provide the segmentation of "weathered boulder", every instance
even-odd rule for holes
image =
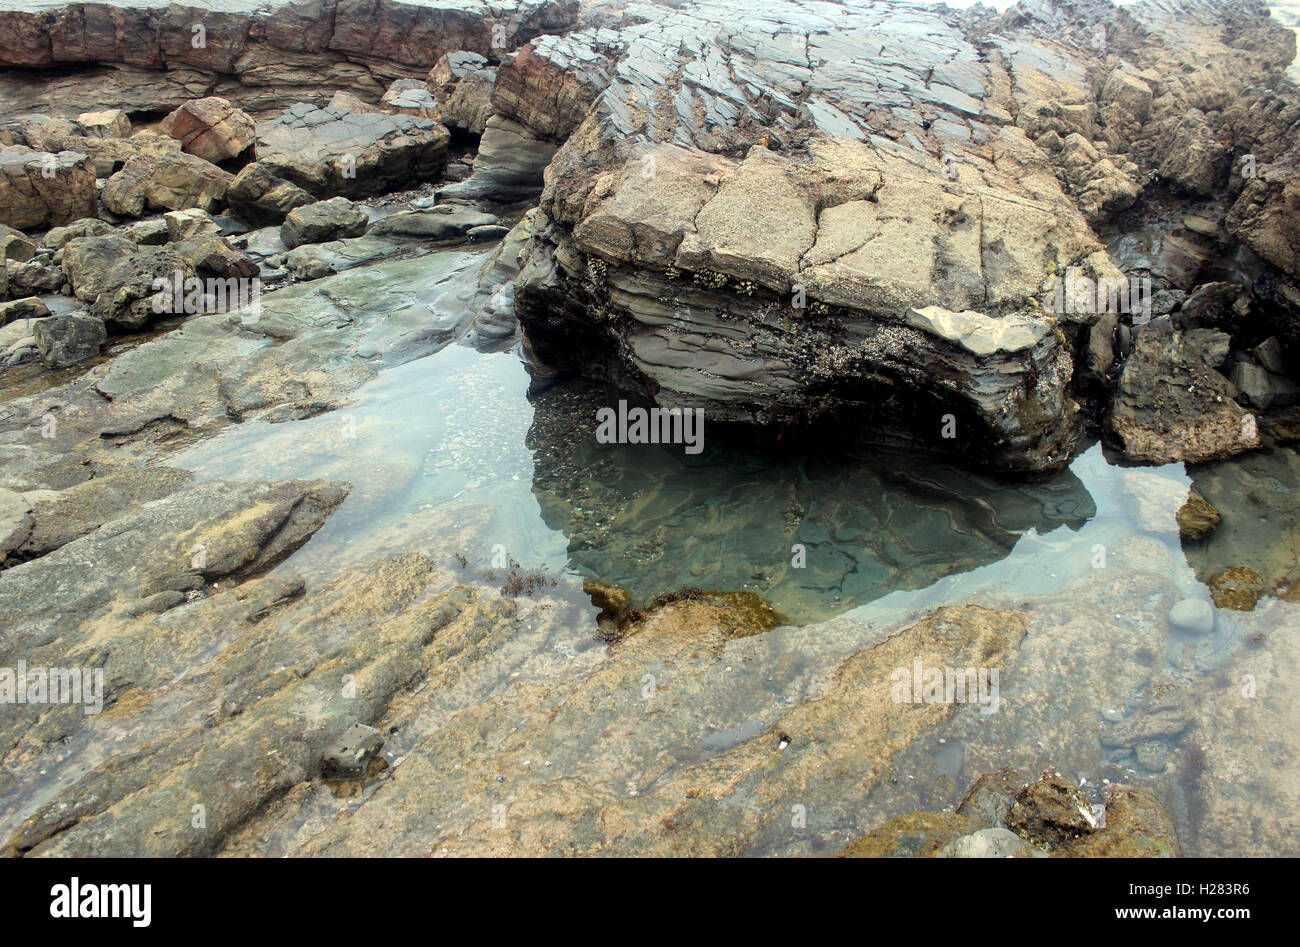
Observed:
[[[256,136],[255,123],[251,117],[228,100],[219,96],[211,96],[186,103],[168,115],[161,124],[160,130],[179,141],[183,151],[215,164],[238,156],[253,146]]]
[[[220,233],[220,228],[207,212],[198,208],[191,208],[183,210],[168,212],[162,216],[167,229],[168,241],[178,241],[201,235]]]
[[[279,224],[293,208],[313,203],[315,199],[311,194],[294,184],[275,175],[268,165],[255,161],[243,168],[230,184],[225,196],[232,215],[253,224]]]
[[[22,319],[37,319],[47,317],[51,314],[49,308],[36,296],[18,298],[7,302],[0,303],[0,327],[14,321]]]
[[[62,225],[81,218],[95,216],[97,207],[94,166],[84,154],[62,151],[57,154],[36,152],[24,147],[13,146],[0,152],[0,223],[21,230],[35,229]]]
[[[36,254],[36,244],[19,230],[0,224],[0,260],[10,260],[18,262],[24,262],[31,259]]]
[[[1259,446],[1259,437],[1255,418],[1236,404],[1237,390],[1217,369],[1227,355],[1228,336],[1212,329],[1199,329],[1179,334],[1166,319],[1158,319],[1136,333],[1132,351],[1121,372],[1108,420],[1108,430],[1127,458],[1147,463],[1202,462],[1227,457]]]
[[[69,238],[65,245],[61,266],[78,299],[89,303],[94,301],[102,290],[108,287],[107,272],[117,260],[135,253],[137,245],[125,236],[115,233]]]
[[[280,230],[281,238],[286,247],[292,248],[309,243],[317,243],[344,238],[358,237],[365,233],[370,220],[365,212],[345,197],[336,197],[331,199],[298,207],[289,212]]]
[[[33,332],[43,363],[53,368],[67,367],[97,355],[101,347],[107,340],[107,332],[104,322],[96,317],[82,312],[41,319],[35,323]]]
[[[77,117],[76,123],[84,136],[95,138],[130,138],[132,131],[132,125],[129,116],[120,109],[107,109],[98,111],[81,113]]]
[[[357,196],[372,194],[436,177],[442,169],[450,134],[444,127],[422,118],[405,115],[389,115],[376,112],[352,113],[340,108],[320,108],[300,103],[285,111],[277,120],[257,125],[256,159],[274,175],[292,182],[321,199],[336,195]]]
[[[139,217],[147,210],[176,210],[196,207],[211,212],[220,206],[234,176],[207,161],[190,154],[170,154],[131,158],[119,172],[108,179],[102,194],[104,205],[112,213],[127,217]]]
[[[114,227],[106,222],[96,217],[77,220],[63,226],[51,228],[42,239],[42,245],[48,249],[57,250],[63,247],[71,240],[78,237],[98,236],[113,232]]]
[[[162,303],[173,295],[172,286],[194,276],[194,268],[172,245],[156,248],[133,245],[133,252],[116,258],[104,273],[101,288],[90,307],[90,315],[121,331],[137,331],[157,319],[164,310]]]

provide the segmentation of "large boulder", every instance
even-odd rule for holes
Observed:
[[[196,156],[182,153],[132,158],[106,182],[102,195],[104,206],[113,213],[125,217],[139,217],[147,210],[176,210],[195,207],[211,212],[220,206],[235,176]]]
[[[291,248],[306,244],[360,236],[366,232],[369,220],[365,212],[345,197],[336,197],[331,199],[295,208],[287,216],[281,228],[281,238],[286,247]]]
[[[174,298],[174,287],[195,276],[194,268],[176,248],[169,245],[160,248],[135,247],[134,252],[116,259],[104,275],[103,287],[90,307],[90,314],[119,331],[139,331],[167,311],[176,314],[167,308],[168,299]]]
[[[162,130],[180,142],[183,151],[213,163],[236,157],[253,146],[256,137],[255,124],[252,118],[225,98],[210,96],[187,102],[167,116],[162,123]]]
[[[294,184],[275,175],[268,165],[255,161],[242,169],[227,188],[226,197],[230,213],[240,219],[255,225],[279,224],[295,208],[312,203],[316,200],[311,194]]]
[[[23,146],[12,146],[0,153],[0,223],[21,230],[58,226],[80,218],[96,216],[97,210],[94,164],[84,154],[66,151],[57,154],[33,151]]]
[[[257,159],[274,175],[292,182],[319,198],[368,195],[438,177],[442,169],[450,134],[444,127],[426,119],[402,114],[352,113],[340,108],[320,108],[300,103],[287,110],[277,120],[258,125]]]

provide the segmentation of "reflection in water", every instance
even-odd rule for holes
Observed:
[[[692,457],[677,446],[598,444],[594,438],[595,412],[609,400],[592,386],[566,385],[537,395],[527,444],[534,457],[533,489],[547,525],[568,536],[569,566],[585,576],[624,586],[639,602],[681,587],[755,590],[793,622],[816,621],[900,589],[921,589],[941,578],[1004,558],[1026,532],[1048,533],[1064,525],[1076,530],[1097,511],[1079,478],[1067,471],[1039,483],[1007,484],[905,454],[861,452],[839,457],[792,457],[769,461],[719,446],[706,436],[704,453]]]

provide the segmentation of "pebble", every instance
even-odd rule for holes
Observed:
[[[1215,619],[1214,609],[1209,603],[1198,599],[1186,599],[1175,604],[1169,613],[1169,621],[1172,626],[1191,633],[1205,635],[1213,630]]]

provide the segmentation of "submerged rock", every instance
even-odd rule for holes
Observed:
[[[1007,814],[1007,826],[1024,839],[1042,848],[1056,848],[1064,843],[1096,831],[1097,823],[1091,804],[1081,790],[1056,773],[1046,772],[1036,781],[1023,788],[1017,795]]]

